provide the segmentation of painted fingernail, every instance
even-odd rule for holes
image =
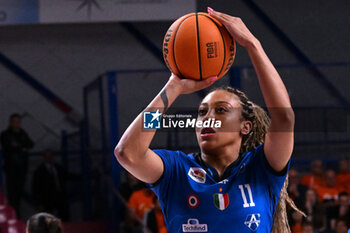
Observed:
[[[217,76],[213,76],[212,78],[211,76],[211,82],[215,82],[218,78]]]
[[[207,12],[208,10],[209,15],[213,15],[212,14],[214,10],[210,7],[207,7]]]

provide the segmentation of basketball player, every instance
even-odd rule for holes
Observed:
[[[266,105],[271,117],[271,121],[264,111],[249,100],[243,92],[229,87],[212,91],[202,100],[198,112],[198,121],[213,118],[222,122],[221,128],[196,128],[196,134],[201,153],[195,154],[186,154],[180,151],[150,150],[149,146],[155,134],[155,130],[147,132],[141,129],[142,121],[142,112],[132,123],[125,132],[115,149],[115,155],[121,165],[136,177],[150,185],[159,198],[169,232],[236,232],[240,233],[257,232],[290,232],[285,214],[285,201],[288,197],[284,185],[293,148],[294,114],[287,91],[279,75],[262,48],[260,43],[247,28],[240,18],[233,17],[208,8],[208,13],[221,22],[237,42],[246,49],[255,68]],[[217,76],[201,81],[182,79],[172,74],[166,85],[147,107],[151,109],[159,109],[163,114],[179,95],[190,93],[203,89],[214,83]]]

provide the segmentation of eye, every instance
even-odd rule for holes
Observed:
[[[217,107],[216,110],[217,113],[223,113],[227,112],[227,109],[223,107]]]
[[[204,116],[206,114],[207,110],[208,109],[202,108],[201,107],[198,111],[198,115],[200,116]]]

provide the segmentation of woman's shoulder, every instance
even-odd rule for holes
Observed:
[[[261,144],[259,145],[253,149],[249,151],[244,153],[242,156],[242,160],[251,161],[259,158],[264,156],[264,152],[263,145],[265,144]]]

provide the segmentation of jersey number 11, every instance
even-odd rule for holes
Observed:
[[[253,200],[252,192],[249,184],[244,184],[244,188],[243,185],[240,185],[238,186],[241,192],[241,194],[243,201],[243,207],[245,208],[250,207],[254,207],[255,205],[254,201]],[[245,187],[246,188],[249,196],[250,202],[251,203],[248,203],[245,191]]]

